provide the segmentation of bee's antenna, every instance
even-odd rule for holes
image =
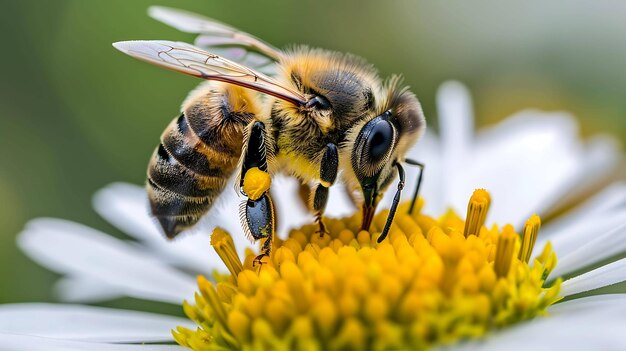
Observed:
[[[416,166],[420,168],[420,170],[416,186],[414,193],[408,213],[410,215],[412,214],[417,200],[418,198],[419,192],[423,178],[423,173],[425,166],[423,163],[410,159],[405,159],[405,162],[410,165]]]
[[[385,226],[376,242],[381,243],[385,239],[388,234],[398,206],[400,200],[401,192],[405,185],[405,173],[403,168],[400,163],[395,162],[397,163],[393,164],[397,167],[399,176],[399,181],[397,189],[387,219]]]

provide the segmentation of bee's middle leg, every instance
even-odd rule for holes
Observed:
[[[323,220],[323,215],[327,204],[330,186],[335,183],[338,171],[339,160],[338,151],[336,145],[332,143],[328,143],[323,152],[320,165],[320,181],[311,195],[312,200],[312,208],[319,226],[319,232],[321,237],[328,232]]]
[[[269,191],[271,182],[271,178],[267,168],[267,153],[265,141],[265,127],[262,122],[254,121],[251,127],[247,144],[243,157],[240,186],[243,194],[249,198],[241,204],[241,218],[244,231],[255,240],[265,239],[261,250],[261,254],[256,257],[253,264],[260,264],[263,257],[270,255],[275,228],[275,215],[273,203]]]

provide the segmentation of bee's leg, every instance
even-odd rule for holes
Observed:
[[[320,236],[323,236],[327,231],[323,221],[323,214],[328,201],[329,187],[335,182],[337,175],[339,162],[338,151],[336,145],[332,143],[328,143],[323,153],[320,165],[320,182],[315,189],[312,198],[312,207],[318,223]]]
[[[405,173],[403,168],[400,163],[395,163],[394,166],[398,169],[399,180],[397,188],[386,222],[382,232],[377,240],[378,243],[380,243],[385,239],[388,234],[396,212],[398,206],[400,201],[401,193],[404,188],[405,182]]]
[[[253,240],[265,239],[260,255],[256,257],[253,264],[261,263],[261,259],[266,256],[269,256],[275,231],[275,215],[273,203],[269,193],[269,189],[271,184],[271,177],[267,170],[267,153],[265,141],[265,125],[261,122],[255,121],[251,127],[242,164],[241,179],[240,184],[242,193],[249,198],[241,206],[241,216],[243,229]]]
[[[419,192],[423,178],[423,175],[425,166],[423,163],[410,159],[405,159],[405,162],[411,165],[416,166],[420,168],[419,174],[416,186],[414,193],[408,213],[410,215],[412,214],[414,209],[417,198],[418,198]]]
[[[270,255],[274,233],[274,210],[272,201],[270,196],[266,193],[260,198],[256,200],[248,200],[243,203],[241,209],[241,213],[244,229],[254,240],[265,239],[261,249],[261,253],[253,260],[253,266],[260,264],[263,257]]]

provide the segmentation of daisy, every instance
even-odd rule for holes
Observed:
[[[438,92],[440,137],[428,133],[410,155],[427,164],[421,211],[410,217],[400,208],[388,240],[377,246],[368,232],[358,232],[358,215],[340,189],[333,189],[327,213],[346,218],[329,220],[330,236],[312,235],[311,218],[291,197],[298,187],[291,179],[279,178],[275,188],[282,234],[269,261],[259,269],[251,266],[252,251],[246,251],[232,197],[226,196],[201,230],[219,224],[213,235],[186,235],[172,243],[164,240],[146,211],[146,195],[142,188],[127,184],[113,184],[96,194],[93,205],[102,216],[135,240],[121,240],[73,222],[56,219],[37,219],[29,222],[18,238],[19,247],[35,261],[63,275],[55,288],[65,302],[90,303],[126,296],[176,304],[186,301],[183,308],[191,320],[158,314],[70,304],[17,304],[0,306],[0,343],[4,349],[165,350],[181,349],[172,342],[198,349],[259,348],[290,349],[285,340],[309,347],[425,347],[444,344],[452,348],[510,349],[594,348],[617,349],[626,342],[626,294],[602,295],[573,299],[567,297],[626,280],[626,259],[621,259],[576,276],[580,270],[626,251],[626,183],[613,183],[563,215],[541,226],[538,215],[550,216],[569,199],[578,199],[610,174],[622,157],[612,139],[597,136],[584,144],[577,139],[577,125],[569,114],[523,111],[474,135],[471,102],[466,89],[457,82],[448,82]],[[373,224],[373,232],[387,216],[383,210]],[[413,328],[405,330],[397,324],[400,319]],[[510,223],[514,225],[499,227],[492,224]]]

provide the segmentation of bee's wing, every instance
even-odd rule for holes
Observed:
[[[249,34],[215,20],[187,11],[161,6],[151,6],[148,12],[151,17],[183,32],[198,34],[194,44],[199,47],[210,51],[230,60],[267,74],[273,75],[277,71],[275,62],[281,59],[283,55],[280,50],[261,40]]]
[[[274,79],[263,74],[219,56],[205,51],[190,44],[178,42],[155,40],[157,41],[129,41],[117,42],[112,45],[119,50],[135,58],[179,72],[205,79],[221,81],[241,86],[274,96],[297,105],[305,104],[305,98],[301,93],[283,85]]]

